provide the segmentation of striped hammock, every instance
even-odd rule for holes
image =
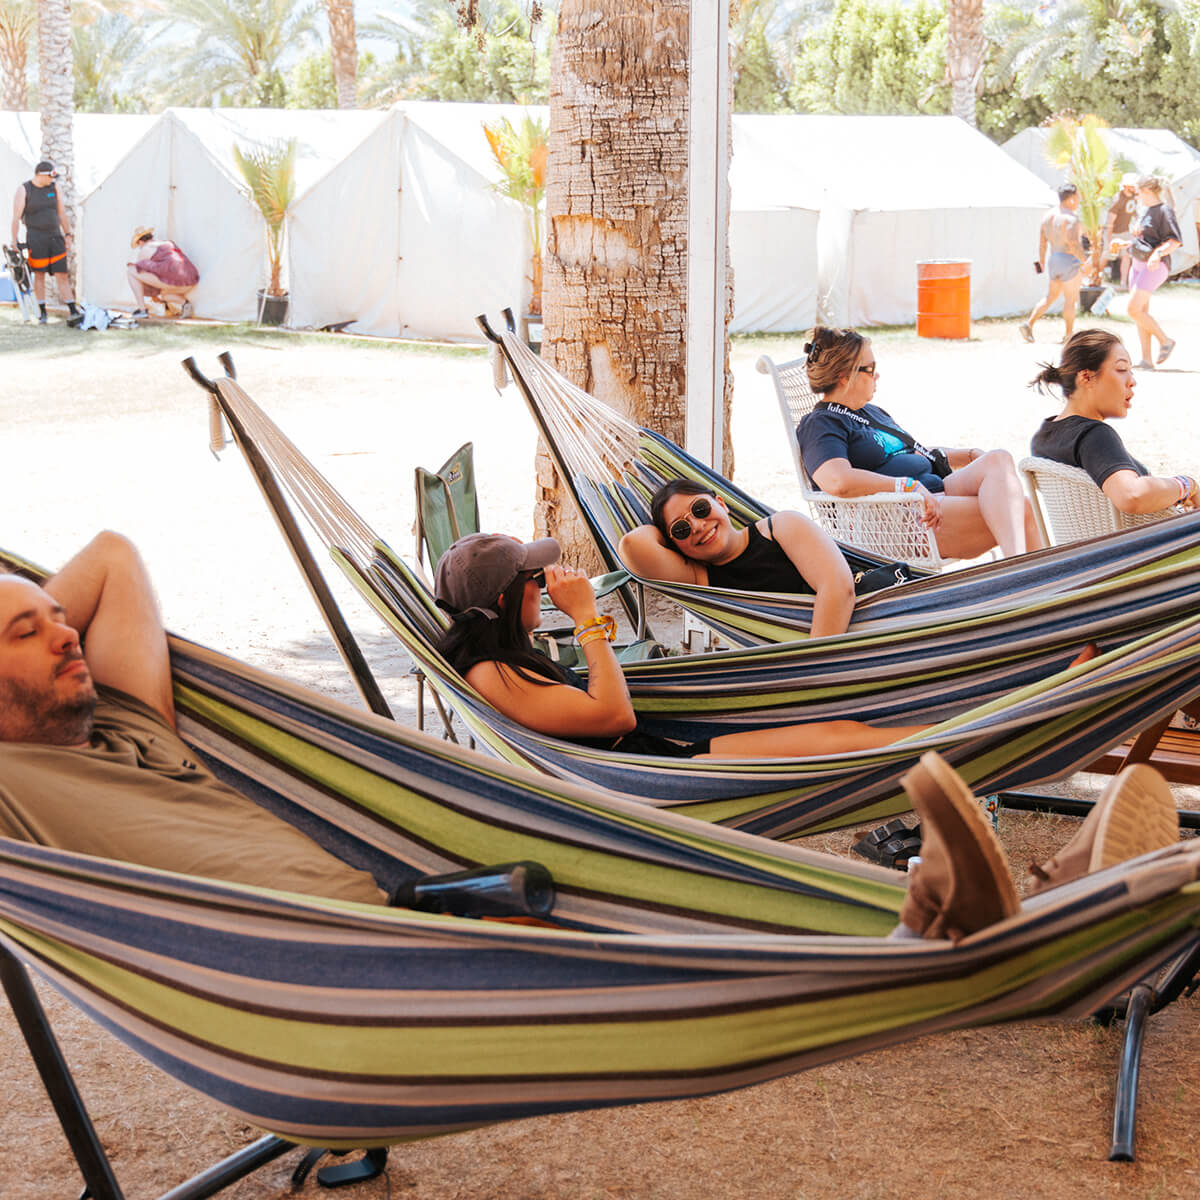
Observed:
[[[569,487],[607,569],[628,568],[616,551],[621,537],[633,527],[650,522],[649,500],[661,485],[677,477],[697,481],[726,501],[736,526],[756,521],[773,511],[665,437],[638,427],[555,371],[512,331],[497,335],[484,325],[503,353],[565,485]],[[977,605],[1020,604],[1026,597],[1087,586],[1124,570],[1122,560],[1133,544],[1107,537],[963,569],[857,598],[851,630],[875,629],[894,620],[907,625],[940,620]],[[790,640],[806,635],[811,624],[812,596],[735,591],[640,578],[640,583],[671,598],[737,646]],[[1199,540],[1200,513],[1174,532],[1177,547]],[[854,569],[871,559],[860,547],[841,547]]]
[[[337,1147],[371,1146],[544,1113],[692,1096],[743,1086],[931,1032],[1050,1014],[1087,1014],[1196,942],[1200,923],[1200,842],[1183,843],[1035,897],[1014,917],[960,943],[886,941],[902,894],[896,874],[662,813],[609,793],[531,774],[324,698],[179,639],[171,640],[181,732],[222,777],[383,880],[519,858],[533,858],[550,868],[559,890],[553,928],[495,923],[317,899],[164,872],[0,839],[0,944],[145,1058],[253,1124],[294,1141]]]
[[[1007,603],[974,604],[947,615],[934,603],[927,622],[905,627],[897,615],[840,638],[767,645],[699,657],[658,659],[623,667],[640,718],[651,731],[689,741],[743,728],[849,717],[879,724],[937,723],[920,738],[862,753],[796,760],[662,759],[587,748],[532,732],[492,709],[436,652],[433,642],[446,621],[422,580],[390,550],[233,379],[215,381],[221,407],[269,496],[284,490],[342,569],[404,644],[438,691],[459,711],[476,737],[502,757],[565,778],[589,782],[776,839],[906,810],[899,778],[927,748],[939,750],[982,793],[1065,777],[1200,695],[1200,671],[1191,649],[1200,631],[1195,597],[1200,586],[1200,547],[1187,517],[1077,547],[1081,585],[1060,589],[1075,559],[1048,551],[1015,561],[1042,560],[1053,583],[1040,590],[1029,575]],[[1061,673],[1074,654],[1089,639],[1108,652],[1084,667]],[[918,589],[942,583],[940,579],[909,585]]]

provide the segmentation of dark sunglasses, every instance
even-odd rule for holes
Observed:
[[[871,376],[875,376],[876,372],[877,363],[872,363],[870,364],[862,365],[857,368],[857,371]]]
[[[526,577],[537,585],[540,589],[544,589],[546,585],[545,569],[540,569],[536,571],[527,573]]]
[[[688,519],[682,517],[669,525],[669,533],[673,540],[684,541],[692,534],[692,526]],[[694,518],[700,520],[709,516],[712,510],[712,503],[707,497],[698,497],[692,503],[689,511]]]

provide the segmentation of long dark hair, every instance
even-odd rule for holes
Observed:
[[[1070,397],[1076,389],[1079,374],[1086,370],[1096,374],[1101,370],[1114,345],[1120,344],[1120,339],[1116,334],[1100,329],[1093,328],[1076,332],[1064,346],[1057,366],[1047,363],[1039,364],[1042,368],[1029,385],[1044,393],[1052,383],[1060,388],[1065,397]]]
[[[494,661],[511,668],[524,680],[539,684],[564,683],[568,680],[562,669],[548,657],[534,649],[521,619],[526,581],[530,578],[529,573],[521,573],[502,591],[496,610],[500,617],[493,619],[476,610],[452,615],[452,624],[439,638],[436,647],[460,675],[465,676],[472,667],[481,662]]]

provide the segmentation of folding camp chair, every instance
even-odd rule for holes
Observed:
[[[817,489],[805,468],[799,450],[797,427],[813,408],[818,398],[808,385],[805,358],[777,365],[768,355],[757,359],[756,370],[771,377],[802,495],[814,517],[836,541],[858,547],[887,559],[901,561],[929,570],[940,570],[949,560],[942,559],[933,531],[923,523],[922,501],[911,495],[894,493],[845,498],[832,496]]]
[[[1064,545],[1148,524],[1181,514],[1184,510],[1176,505],[1151,513],[1127,514],[1117,508],[1084,470],[1041,457],[1029,456],[1020,461],[1018,468],[1026,484],[1043,539],[1049,545]]]

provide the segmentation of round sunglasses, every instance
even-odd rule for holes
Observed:
[[[687,518],[680,518],[672,523],[669,527],[669,534],[676,542],[685,540],[692,535],[692,526]],[[702,496],[696,498],[692,503],[689,510],[692,517],[701,520],[709,516],[712,510],[712,502],[707,498]]]

